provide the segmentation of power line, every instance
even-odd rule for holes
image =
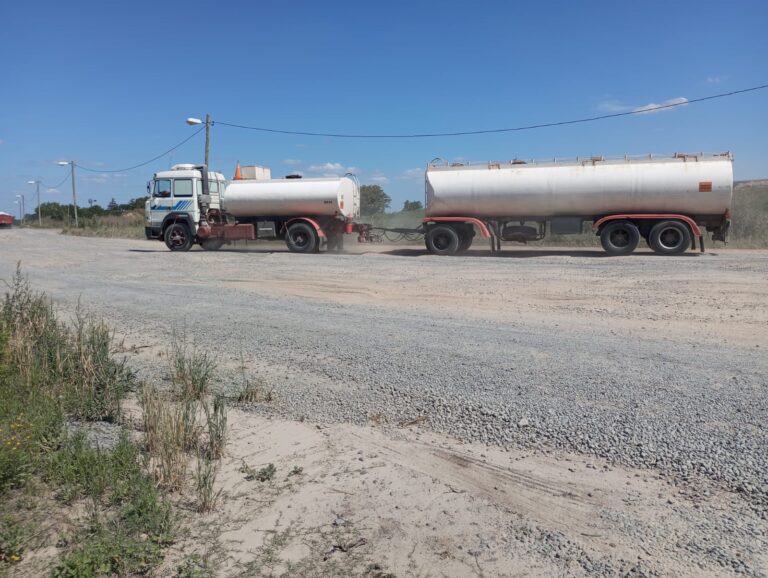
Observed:
[[[167,155],[177,149],[200,133],[205,127],[203,126],[196,131],[191,135],[183,140],[179,143],[168,150],[146,161],[136,165],[125,168],[105,170],[89,168],[78,164],[76,166],[81,169],[89,172],[100,173],[117,173],[132,170],[149,164]]]
[[[390,138],[423,138],[473,135],[521,131],[591,122],[652,112],[731,96],[760,90],[768,88],[767,84],[744,89],[688,100],[628,111],[570,120],[544,123],[508,128],[477,130],[455,132],[400,134],[360,134],[326,133],[302,131],[296,131],[249,126],[217,121],[211,124],[222,125],[237,128],[264,132],[293,135],[344,138],[377,138],[381,139]]]
[[[61,182],[53,186],[49,186],[44,184],[41,180],[41,184],[45,186],[49,189],[55,189],[62,185],[70,178],[72,171],[71,166],[68,174],[63,178]]]

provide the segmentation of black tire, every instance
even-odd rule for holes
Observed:
[[[634,251],[639,243],[640,235],[638,228],[631,221],[612,221],[604,226],[600,234],[601,243],[606,253],[613,256],[628,255]]]
[[[315,229],[307,223],[303,222],[298,222],[293,224],[288,228],[285,239],[287,247],[291,252],[302,253],[309,253],[318,251],[319,242],[319,238]]]
[[[193,240],[188,226],[184,223],[171,223],[166,229],[163,237],[166,245],[171,251],[189,251],[193,244]]]
[[[208,239],[204,240],[200,243],[203,250],[208,251],[218,251],[225,243],[224,239],[213,238],[215,239]]]
[[[471,228],[462,232],[460,236],[460,241],[457,253],[462,254],[466,252],[471,246],[473,242],[474,236],[474,232]]]
[[[691,232],[687,225],[679,221],[674,220],[658,222],[651,230],[648,241],[650,246],[654,252],[664,255],[676,255],[684,253],[691,245]]]
[[[459,234],[455,228],[447,225],[438,225],[429,229],[425,236],[425,242],[427,250],[431,253],[437,255],[453,255],[458,252],[461,242]]]

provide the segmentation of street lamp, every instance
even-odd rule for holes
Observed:
[[[76,164],[75,161],[59,161],[58,164],[60,166],[65,166],[70,165],[71,167],[72,192],[73,194],[74,215],[75,221],[75,227],[78,228],[78,216],[77,203],[75,181],[75,168]]]
[[[209,165],[209,156],[210,134],[210,127],[213,125],[213,121],[211,119],[210,114],[206,114],[205,122],[198,118],[191,117],[186,119],[186,123],[191,126],[205,124],[205,163],[206,169]]]
[[[20,204],[21,212],[21,216],[20,223],[21,221],[21,226],[25,226],[24,225],[25,207],[25,199],[23,194],[17,194],[16,197],[21,199],[21,206]]]
[[[22,204],[18,201],[13,201],[13,203],[19,205],[20,217],[20,223],[23,224],[23,211]]]
[[[41,181],[37,180],[31,180],[27,183],[36,185],[37,204],[38,222],[39,227],[42,225],[41,216],[40,190]]]

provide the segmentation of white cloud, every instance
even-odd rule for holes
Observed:
[[[688,99],[684,97],[678,97],[663,101],[659,104],[655,103],[650,103],[640,107],[633,109],[633,112],[644,113],[656,113],[675,108],[678,106],[687,106]]]
[[[294,166],[301,165],[302,161],[297,159],[287,158],[289,159],[284,159],[280,162],[285,165]]]
[[[396,177],[399,180],[415,180],[423,177],[424,173],[424,168],[418,168],[406,169],[401,174]]]
[[[313,172],[318,172],[339,171],[343,170],[343,166],[339,163],[326,162],[326,163],[318,165],[311,165],[308,167],[308,171]]]
[[[615,99],[608,99],[599,103],[597,107],[599,111],[611,114],[613,113],[626,112],[632,110],[633,106],[628,106],[623,104],[619,101]]]
[[[342,176],[347,173],[357,174],[362,171],[359,167],[351,166],[345,166],[337,162],[327,162],[322,164],[311,165],[306,169],[310,173],[319,174],[324,177],[333,177]]]
[[[387,176],[380,172],[376,171],[367,179],[376,183],[383,184],[387,183],[391,180]]]
[[[673,109],[679,106],[687,106],[688,99],[684,97],[678,97],[663,101],[660,103],[650,103],[640,106],[630,105],[624,104],[615,99],[607,99],[598,104],[597,108],[602,112],[612,114],[630,112],[648,114],[661,112]]]
[[[717,84],[721,82],[721,78],[717,76],[710,76],[706,78],[706,82],[712,84]]]

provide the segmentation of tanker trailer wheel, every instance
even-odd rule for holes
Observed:
[[[425,235],[425,241],[426,247],[430,253],[437,255],[455,255],[459,249],[461,242],[458,232],[455,228],[447,225],[438,225],[431,228]]]
[[[601,243],[606,253],[613,256],[628,255],[632,253],[639,243],[640,235],[638,228],[632,223],[628,221],[613,221],[605,225],[600,234]]]
[[[225,243],[225,239],[207,239],[203,241],[202,240],[201,245],[202,249],[208,251],[218,251]]]
[[[470,226],[465,228],[461,231],[460,238],[459,246],[457,250],[457,254],[462,254],[466,252],[471,247],[475,233],[473,228]]]
[[[297,222],[289,227],[286,234],[286,245],[291,252],[302,253],[309,253],[317,251],[319,244],[318,236],[316,230],[309,224],[302,222]]]
[[[173,223],[166,228],[164,235],[164,240],[167,247],[172,251],[188,251],[192,247],[193,241],[188,226],[184,223]]]
[[[672,220],[660,222],[653,227],[649,236],[649,244],[654,252],[664,255],[676,255],[684,253],[691,244],[691,234],[689,228],[684,224],[679,221]]]

